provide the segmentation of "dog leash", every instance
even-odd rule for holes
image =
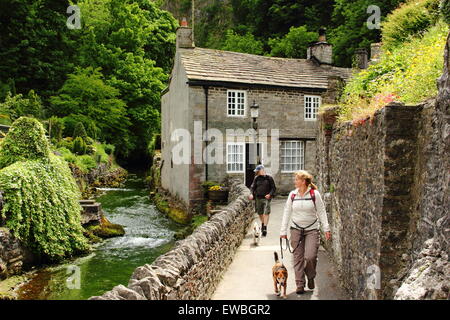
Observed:
[[[290,241],[286,238],[285,237],[286,243],[286,249],[283,249],[282,237],[281,239],[280,237],[280,243],[281,259],[283,262],[283,251],[287,249],[291,254],[294,253],[301,243],[304,237],[304,235],[305,229],[306,229],[313,225],[317,222],[317,218],[313,223],[304,228],[303,228],[299,226],[294,222],[293,223],[298,227],[293,229],[295,229],[299,230],[299,228],[301,233],[300,235],[300,239],[296,247],[292,250],[291,249],[289,242]]]

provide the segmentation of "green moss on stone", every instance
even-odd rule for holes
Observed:
[[[93,236],[105,239],[122,236],[126,233],[122,225],[114,224],[109,221],[105,218],[103,217],[100,225],[89,226],[86,228],[88,235],[90,232]]]

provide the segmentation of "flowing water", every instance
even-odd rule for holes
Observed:
[[[174,242],[173,235],[181,226],[171,221],[156,209],[149,199],[149,193],[146,189],[141,175],[130,174],[123,189],[102,189],[106,193],[96,200],[101,203],[106,217],[113,223],[124,225],[126,232],[125,236],[106,240],[97,246],[89,256],[83,257],[59,266],[48,268],[38,271],[30,281],[19,289],[19,299],[48,300],[78,300],[87,299],[92,296],[100,295],[117,285],[122,284],[126,286],[132,274],[136,267],[151,263],[159,256],[172,248]]]

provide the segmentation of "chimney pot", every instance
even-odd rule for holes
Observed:
[[[193,36],[193,32],[192,28],[188,26],[187,19],[183,18],[179,28],[178,28],[176,33],[177,35],[177,48],[195,48]]]

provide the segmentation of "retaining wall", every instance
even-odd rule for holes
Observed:
[[[90,300],[199,300],[210,299],[216,288],[224,272],[231,262],[237,249],[241,243],[253,218],[254,211],[253,202],[247,199],[250,193],[247,187],[238,181],[231,181],[229,204],[224,211],[216,214],[208,221],[195,230],[193,234],[183,240],[177,242],[174,248],[150,264],[137,268],[132,275],[127,287],[120,285],[115,287],[101,296],[91,297]]]

